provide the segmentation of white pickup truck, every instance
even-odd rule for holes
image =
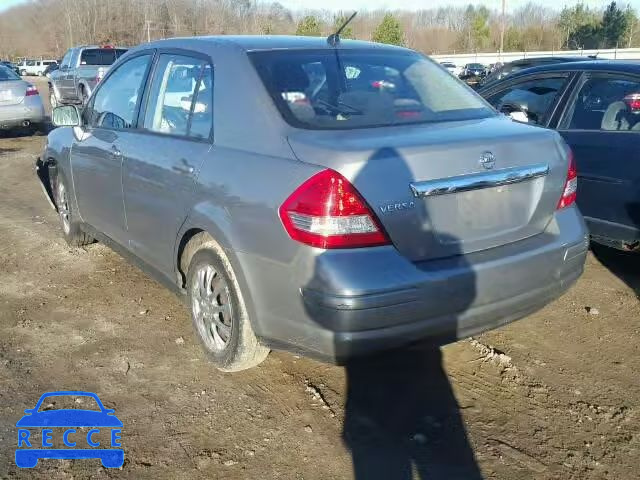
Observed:
[[[128,50],[109,46],[80,46],[69,49],[64,56],[58,69],[50,73],[49,82],[49,95],[52,108],[61,104],[85,104],[97,83],[102,79],[112,64]]]

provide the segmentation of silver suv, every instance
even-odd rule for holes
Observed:
[[[37,171],[60,217],[64,237],[72,246],[104,241],[186,299],[196,334],[213,363],[224,371],[251,367],[264,359],[270,348],[287,349],[334,361],[427,339],[445,343],[499,326],[533,313],[566,291],[582,273],[587,247],[585,224],[575,205],[577,175],[570,151],[557,132],[516,123],[498,113],[436,63],[409,49],[348,40],[331,46],[322,38],[225,36],[166,40],[139,46],[122,57],[97,88],[81,115],[75,106],[58,107],[52,116],[59,128],[51,132]]]

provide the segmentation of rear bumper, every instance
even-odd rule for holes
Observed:
[[[25,122],[29,122],[31,124],[39,124],[44,122],[45,118],[45,111],[41,100],[38,95],[36,100],[29,100],[17,105],[7,106],[0,106],[0,129],[10,129],[23,126]]]
[[[501,247],[472,254],[412,264],[392,247],[319,252],[307,259],[299,259],[285,268],[246,254],[238,254],[251,293],[257,333],[272,346],[299,351],[328,360],[340,362],[350,357],[401,346],[420,340],[430,339],[440,343],[450,342],[514,321],[538,310],[565,292],[582,273],[588,246],[584,222],[575,206],[556,213],[546,232],[534,237]]]

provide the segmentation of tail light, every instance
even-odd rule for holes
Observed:
[[[573,153],[569,149],[569,165],[566,179],[562,195],[558,203],[557,208],[558,210],[571,205],[576,202],[577,186],[577,170]]]
[[[390,244],[389,240],[378,220],[365,201],[349,181],[337,172],[328,169],[318,173],[306,181],[291,194],[279,209],[279,214],[285,229],[292,239],[311,246],[328,249],[368,247]]]
[[[97,83],[98,83],[103,79],[105,75],[105,70],[103,69],[105,68],[99,67],[96,74],[95,81]]]
[[[37,89],[34,85],[29,85],[27,88],[25,96],[30,96],[39,95],[39,93]]]
[[[623,98],[624,102],[629,106],[630,110],[637,112],[640,110],[640,94],[638,93],[633,93],[627,95]]]

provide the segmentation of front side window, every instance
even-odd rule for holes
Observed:
[[[153,80],[151,84],[143,128],[156,132],[174,135],[192,136],[199,138],[209,138],[212,122],[212,95],[213,79],[211,66],[202,60],[186,56],[170,54],[162,54],[159,58]]]
[[[589,78],[584,82],[574,100],[568,109],[561,128],[572,130],[634,131],[640,131],[640,81],[631,78],[607,75],[607,76]]]
[[[523,122],[538,125],[544,125],[552,111],[556,101],[566,82],[567,78],[563,76],[550,78],[539,78],[518,83],[496,93],[488,97],[488,101],[499,111],[508,114],[520,113],[522,117],[513,117]]]
[[[347,129],[473,119],[491,116],[495,114],[481,98],[434,63],[414,52],[354,50],[306,50],[254,52],[250,56],[263,82],[286,121],[297,127],[316,129]]]
[[[96,127],[120,129],[128,129],[133,127],[137,110],[138,102],[142,95],[146,73],[152,55],[147,54],[136,57],[120,65],[104,82],[96,93],[92,103],[86,110],[86,120],[91,126]]]
[[[62,60],[60,65],[61,67],[61,69],[67,68],[69,66],[71,57],[72,55],[72,50],[68,50],[66,54],[64,56]]]

